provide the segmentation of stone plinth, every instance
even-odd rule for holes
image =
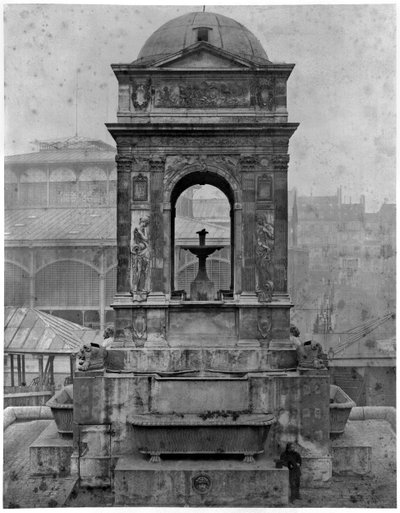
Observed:
[[[275,469],[272,460],[261,457],[254,463],[248,463],[232,460],[171,460],[152,463],[139,456],[125,456],[120,458],[116,466],[114,482],[115,492],[115,506],[187,506],[202,507],[206,506],[229,507],[275,507],[288,505],[288,469]]]
[[[331,445],[333,464],[333,475],[366,475],[371,471],[372,459],[372,450],[371,446],[361,440],[357,428],[357,422],[348,422],[345,429],[344,434],[333,440]]]
[[[30,470],[33,475],[51,475],[66,476],[71,474],[71,457],[73,450],[73,442],[72,438],[64,438],[59,435],[55,422],[51,422],[47,428],[46,428],[29,448],[30,454]]]

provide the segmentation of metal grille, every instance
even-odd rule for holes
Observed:
[[[29,284],[29,274],[18,266],[10,263],[5,263],[5,273],[4,300],[5,306],[29,306],[30,299]]]
[[[211,281],[213,281],[215,286],[215,290],[223,289],[225,290],[230,288],[230,275],[231,271],[230,266],[230,262],[226,260],[208,258],[206,262],[207,273]],[[190,295],[190,285],[197,275],[198,269],[198,262],[195,261],[182,268],[178,273],[176,286],[178,290],[185,290],[188,295]]]
[[[99,306],[99,278],[98,273],[88,266],[79,262],[69,261],[61,261],[49,265],[37,273],[36,278],[36,304],[39,306]]]

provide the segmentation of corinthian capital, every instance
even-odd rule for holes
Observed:
[[[273,155],[272,159],[273,165],[275,170],[280,171],[286,171],[288,167],[289,160],[290,158],[288,154],[275,154],[277,155]]]

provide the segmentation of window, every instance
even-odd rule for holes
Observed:
[[[209,38],[209,31],[212,29],[204,27],[199,27],[197,30],[197,41],[203,41],[208,42]]]

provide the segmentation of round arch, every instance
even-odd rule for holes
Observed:
[[[182,192],[189,187],[197,184],[202,185],[206,184],[213,185],[221,190],[227,197],[232,206],[235,203],[241,203],[241,190],[238,181],[230,171],[221,167],[215,165],[201,164],[193,164],[182,167],[172,175],[166,175],[164,187],[164,202],[173,204]]]
[[[235,236],[241,223],[241,218],[235,214],[237,205],[240,204],[241,194],[236,178],[228,171],[220,167],[197,164],[186,166],[174,174],[169,180],[164,190],[164,206],[168,206],[166,209],[169,215],[169,219],[164,220],[169,221],[170,233],[170,247],[166,249],[168,253],[167,257],[170,261],[169,276],[165,276],[166,280],[170,283],[170,290],[172,293],[175,289],[175,227],[176,205],[177,200],[182,193],[188,188],[194,185],[211,185],[222,191],[225,195],[230,205],[230,241],[231,263],[230,284],[229,288],[234,292],[238,292],[237,288],[240,270],[238,263],[235,259]]]

